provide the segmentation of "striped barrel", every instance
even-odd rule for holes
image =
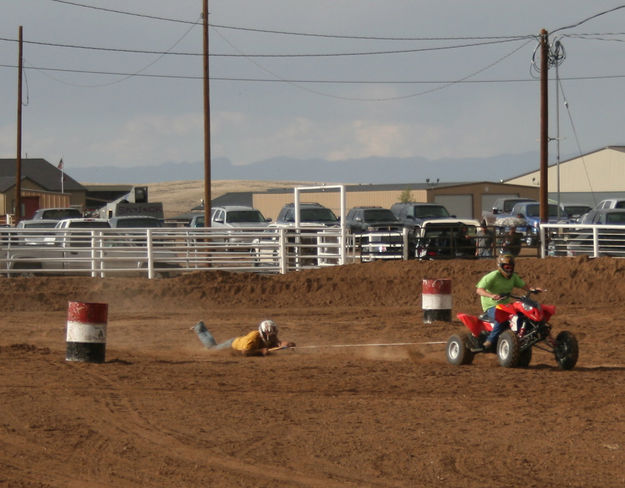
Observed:
[[[99,363],[103,363],[105,358],[108,305],[103,303],[68,302],[68,309],[66,343],[66,360]]]
[[[451,288],[451,280],[447,279],[424,279],[422,286],[422,299],[423,319],[425,324],[430,324],[434,321],[442,321],[451,322],[452,301]]]

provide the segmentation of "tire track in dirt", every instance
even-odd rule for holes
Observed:
[[[104,383],[109,386],[101,391],[105,394],[102,402],[108,411],[107,420],[126,435],[135,436],[143,440],[156,455],[166,448],[169,456],[175,456],[178,463],[202,465],[208,464],[212,468],[218,467],[237,476],[243,475],[258,480],[262,479],[274,483],[295,483],[299,486],[320,487],[370,486],[395,487],[405,486],[401,483],[389,482],[377,482],[367,478],[343,477],[340,473],[332,472],[323,477],[313,476],[276,466],[263,465],[259,466],[243,462],[233,457],[215,453],[204,446],[198,445],[196,437],[163,425],[158,425],[142,413],[141,409],[129,395],[122,390],[116,389],[114,380],[94,369],[88,372],[91,378],[96,378],[98,383]],[[264,438],[260,437],[256,440],[251,442],[250,449],[263,447]]]
[[[24,360],[41,363],[38,369],[44,372],[32,384],[18,383],[11,383],[10,378],[3,378],[4,382],[0,388],[0,393],[6,401],[12,400],[22,406],[14,409],[3,408],[1,415],[4,433],[0,444],[4,453],[11,453],[11,457],[3,456],[0,462],[0,480],[27,486],[25,483],[32,483],[32,486],[55,486],[78,487],[82,485],[74,470],[65,468],[74,464],[67,457],[65,451],[57,452],[53,444],[47,444],[48,439],[65,430],[48,413],[38,408],[38,397],[49,393],[47,382],[48,376],[57,377],[64,368],[47,350],[24,344],[13,348],[14,352],[21,349],[25,354],[11,354],[8,359],[14,366],[13,371],[17,373],[15,365]],[[96,488],[108,488],[110,484],[93,481],[89,486]],[[37,462],[32,461],[33,453],[39,453]],[[71,443],[71,436],[66,439]]]

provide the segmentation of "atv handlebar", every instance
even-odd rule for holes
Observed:
[[[531,289],[527,291],[525,295],[515,295],[511,293],[502,294],[500,295],[500,299],[511,298],[519,300],[526,298],[527,298],[532,294],[539,294],[547,290],[545,290],[538,288],[531,288]]]

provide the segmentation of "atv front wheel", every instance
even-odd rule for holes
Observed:
[[[556,361],[560,369],[569,370],[575,366],[578,359],[579,352],[577,339],[573,334],[567,331],[561,331],[556,338],[554,352]]]
[[[512,330],[508,329],[500,334],[497,344],[497,354],[500,366],[511,368],[515,367],[519,364],[520,356],[520,348],[518,339],[516,335]]]
[[[468,364],[472,363],[475,354],[471,350],[471,342],[468,333],[459,333],[451,336],[447,343],[446,352],[447,359],[449,363],[456,366]]]
[[[519,361],[517,365],[517,366],[521,368],[525,368],[528,367],[531,361],[532,357],[532,349],[533,348],[529,347],[528,348],[521,352],[520,351]]]

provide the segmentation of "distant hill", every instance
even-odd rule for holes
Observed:
[[[433,181],[439,179],[443,182],[474,181],[488,180],[497,181],[510,178],[539,168],[539,152],[529,152],[524,154],[504,155],[488,158],[443,159],[433,160],[422,158],[382,158],[376,157],[336,161],[328,161],[320,159],[299,159],[284,157],[277,157],[242,166],[234,165],[226,158],[213,158],[211,169],[211,178],[217,180],[254,180],[275,181],[290,180],[335,183],[382,183],[423,182],[428,178]],[[77,181],[95,183],[118,183],[137,184],[149,182],[163,182],[175,180],[204,180],[204,162],[183,163],[165,163],[157,166],[143,167],[129,167],[103,166],[83,168],[66,167],[65,171]]]

